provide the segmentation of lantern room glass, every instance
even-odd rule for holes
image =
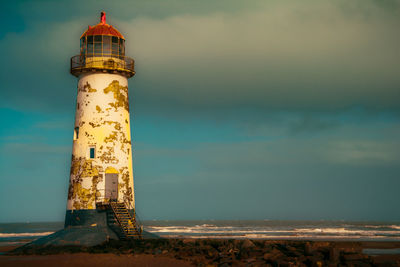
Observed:
[[[93,36],[85,36],[80,39],[80,46],[81,56],[86,57],[109,57],[124,58],[125,54],[125,40],[121,38],[115,36],[103,35],[95,35]]]

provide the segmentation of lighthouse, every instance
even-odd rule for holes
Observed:
[[[73,135],[73,144],[67,205],[65,228],[78,226],[83,227],[100,227],[107,232],[111,230],[117,233],[118,237],[141,237],[141,231],[136,219],[135,209],[133,175],[129,104],[128,93],[128,79],[134,76],[135,72],[133,59],[125,55],[125,38],[117,29],[106,23],[106,12],[101,12],[100,21],[97,25],[91,26],[80,36],[80,54],[71,58],[71,64],[70,73],[78,78],[75,120]]]
[[[127,239],[158,238],[158,236],[142,230],[136,213],[135,204],[132,159],[132,142],[130,128],[130,119],[128,89],[128,79],[135,75],[134,60],[125,55],[125,38],[117,29],[106,23],[106,12],[101,12],[100,21],[97,25],[89,26],[80,37],[80,53],[71,58],[70,73],[78,79],[75,119],[73,130],[73,141],[67,205],[64,229],[36,240],[27,245],[76,245],[91,246],[100,244],[111,239]]]

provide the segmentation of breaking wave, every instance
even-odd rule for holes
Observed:
[[[400,230],[400,225],[367,225],[363,227],[369,228],[380,229],[380,228],[384,229],[386,228]]]
[[[400,240],[400,226],[394,225],[379,226],[373,227],[357,225],[346,225],[346,227],[314,227],[310,225],[307,227],[300,227],[260,226],[219,226],[211,224],[198,224],[191,226],[172,225],[164,226],[149,226],[145,227],[147,231],[157,234],[164,237],[222,238],[248,238],[271,239],[352,239],[356,240],[361,239],[371,239]]]
[[[0,238],[18,237],[36,237],[49,235],[55,232],[41,232],[39,233],[0,233]]]

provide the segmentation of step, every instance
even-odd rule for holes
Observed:
[[[128,224],[130,220],[128,219],[119,219],[119,221],[123,223]],[[133,223],[132,222],[132,224],[133,224]]]

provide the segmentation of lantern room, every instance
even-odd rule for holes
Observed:
[[[128,77],[131,77],[135,74],[134,69],[134,60],[125,56],[125,37],[116,29],[113,26],[106,23],[106,16],[105,12],[101,12],[100,23],[94,26],[88,26],[88,29],[80,36],[80,54],[71,58],[71,74],[78,76],[83,72],[99,70],[103,72],[111,72],[113,73],[118,72]]]
[[[105,12],[101,12],[100,23],[92,27],[88,25],[88,29],[83,33],[80,39],[80,55],[90,57],[96,56],[112,57],[119,57],[121,58],[125,56],[125,40],[122,34],[117,30],[113,26],[106,24],[106,16]]]

